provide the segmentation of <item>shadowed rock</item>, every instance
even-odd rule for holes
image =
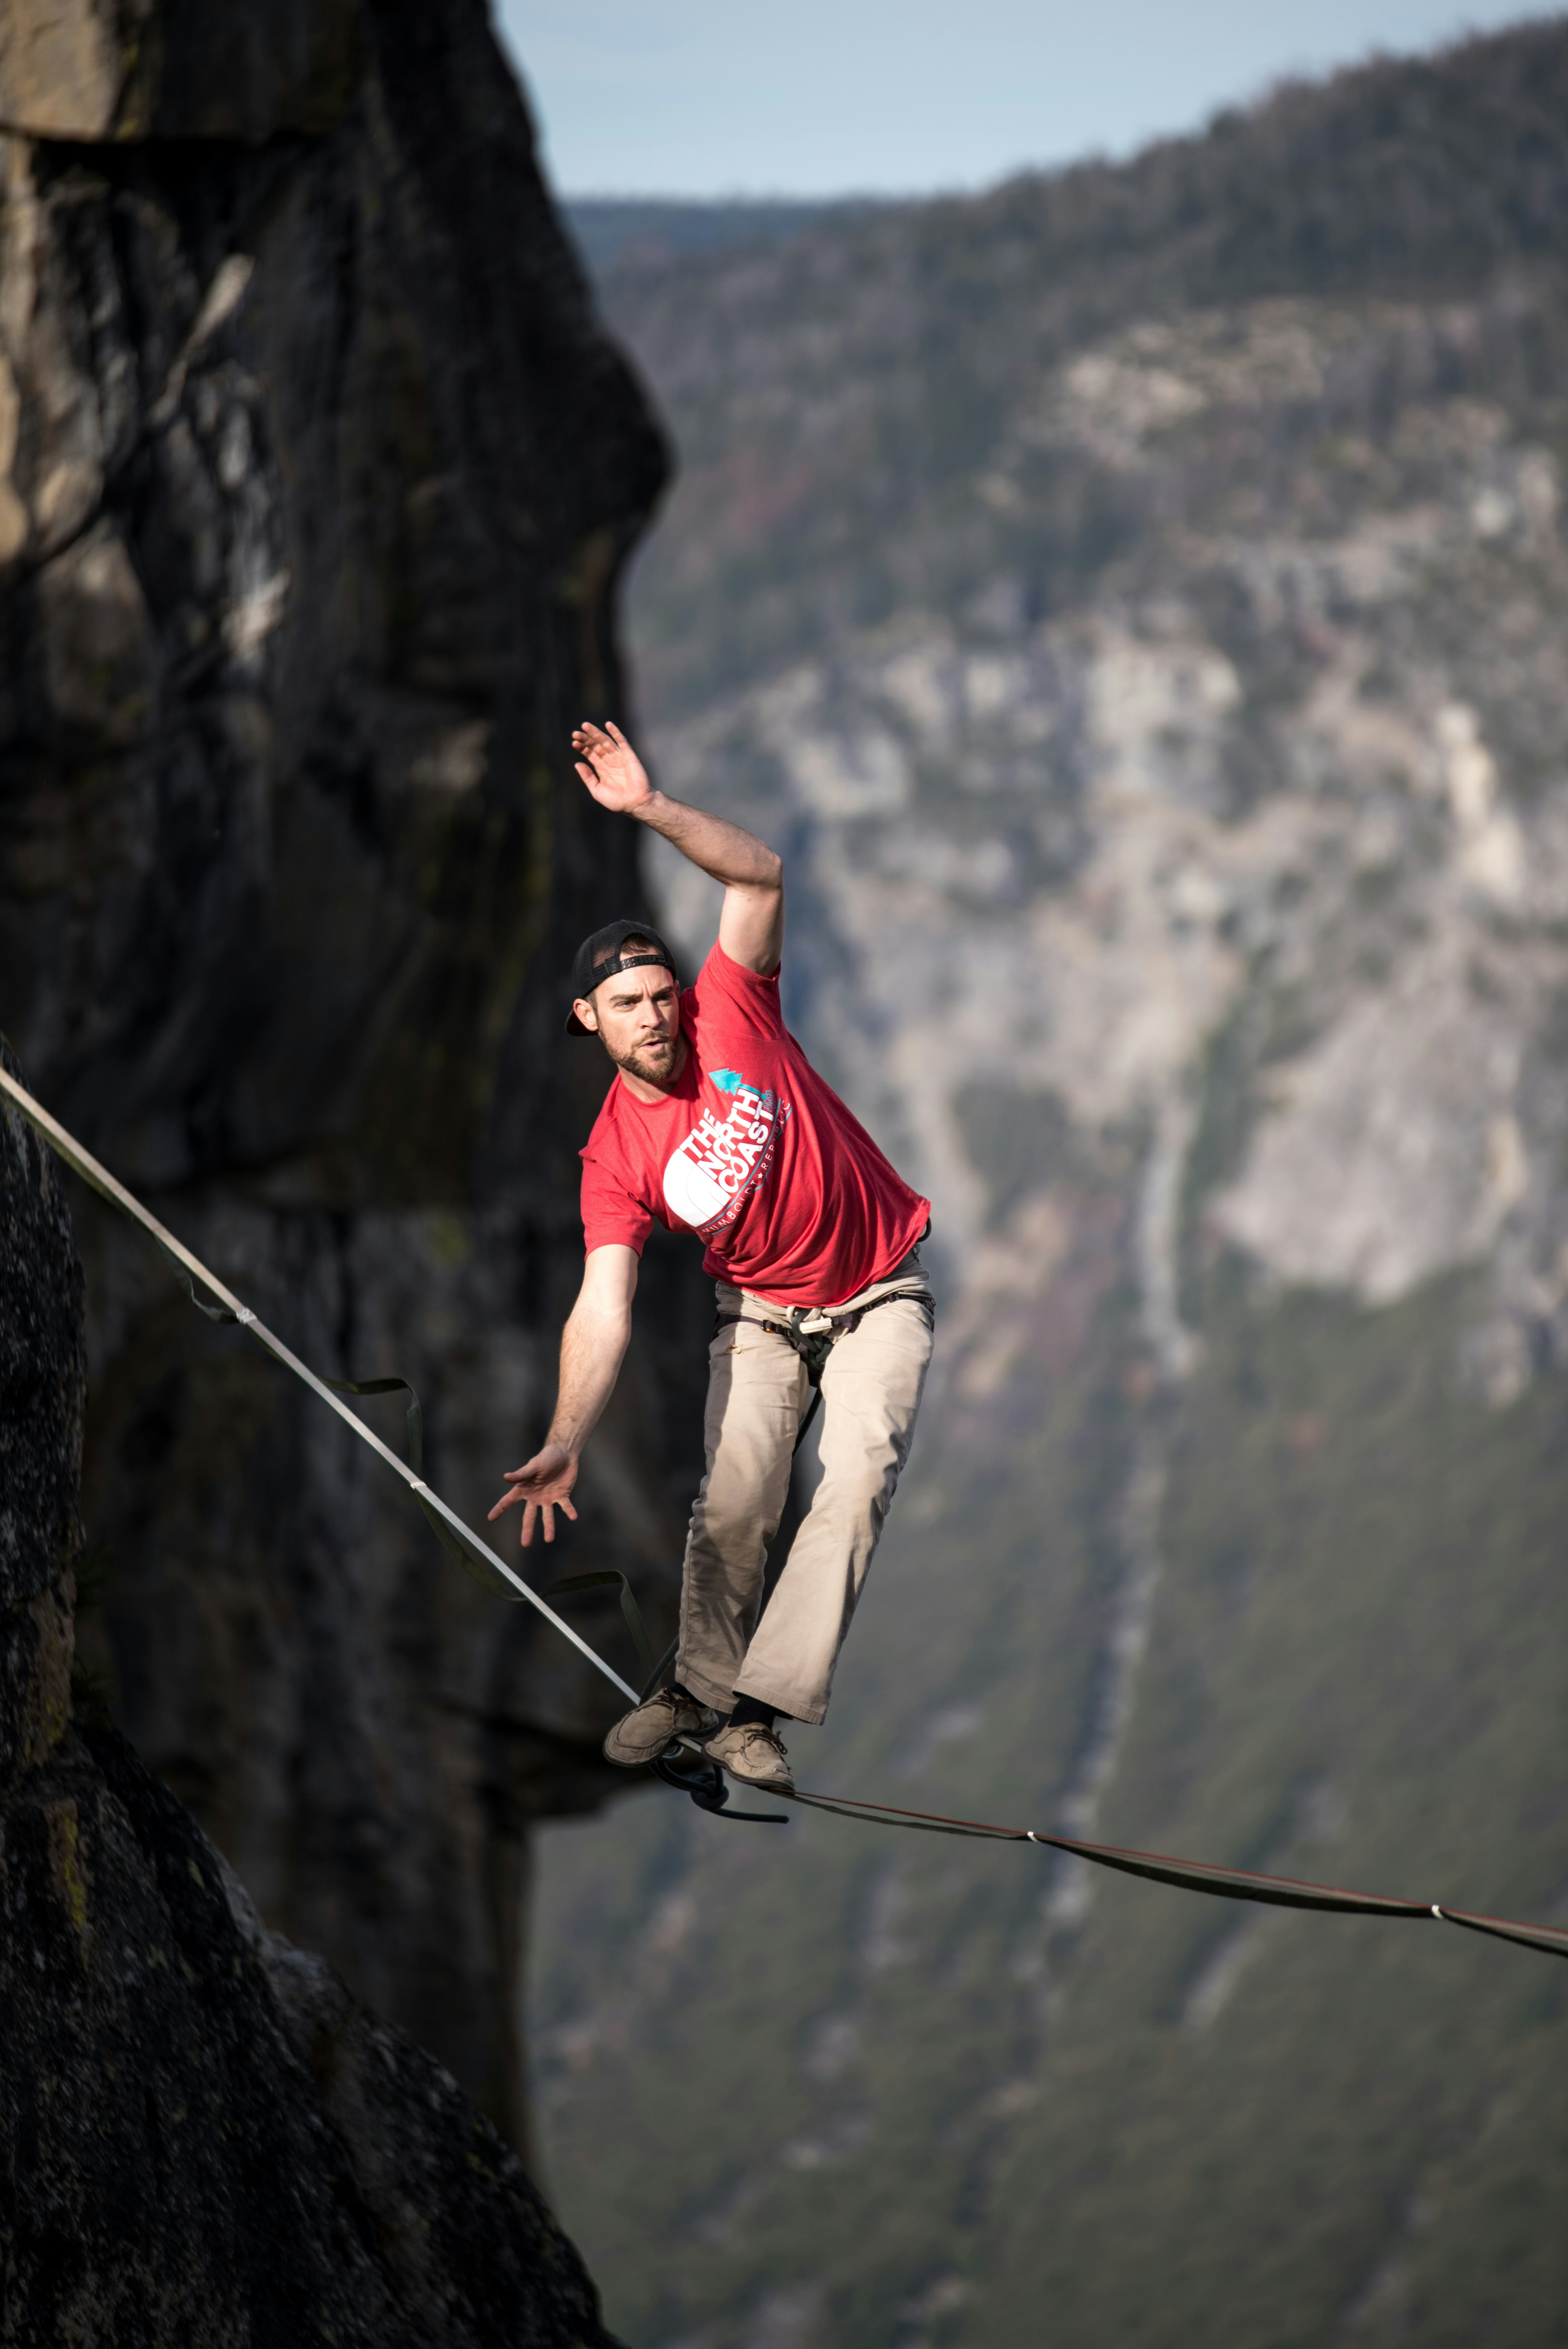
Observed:
[[[69,1714],[70,1595],[84,1388],[80,1274],[55,1164],[9,1107],[0,1113],[0,2246],[8,2339],[113,2344],[338,2342],[608,2349],[591,2282],[511,2154],[438,2064],[360,2008],[327,1966],[263,1931],[242,1891],[191,1819],[113,1729],[73,1733]]]
[[[7,1123],[0,1195],[0,1785],[37,1766],[57,1744],[69,1717],[74,1584],[71,1563],[80,1539],[77,1499],[81,1461],[85,1373],[82,1331],[82,1285],[57,1163],[17,1118]],[[0,1044],[6,1066],[16,1074],[15,1061]]]

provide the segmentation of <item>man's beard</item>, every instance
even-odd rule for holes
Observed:
[[[661,1086],[669,1084],[679,1064],[682,1040],[678,1032],[675,1037],[634,1047],[628,1052],[613,1056],[617,1066],[643,1081]]]

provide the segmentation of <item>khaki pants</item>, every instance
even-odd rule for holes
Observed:
[[[790,1343],[757,1324],[788,1315],[721,1281],[718,1310],[748,1317],[719,1330],[712,1340],[705,1432],[707,1469],[693,1509],[684,1567],[677,1680],[700,1701],[727,1711],[737,1688],[802,1723],[821,1723],[827,1708],[834,1668],[908,1453],[932,1347],[929,1309],[911,1297],[882,1304],[833,1343],[823,1372],[820,1447],[823,1475],[759,1623],[767,1546],[777,1530],[788,1495],[796,1437],[811,1393],[805,1368]],[[832,1310],[850,1313],[894,1287],[928,1290],[917,1247],[892,1275]]]

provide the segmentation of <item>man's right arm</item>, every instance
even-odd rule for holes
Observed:
[[[536,1517],[542,1514],[545,1541],[554,1540],[554,1508],[559,1506],[573,1521],[578,1515],[569,1496],[575,1484],[581,1453],[610,1398],[630,1339],[632,1309],[639,1270],[638,1254],[627,1245],[597,1247],[587,1256],[582,1288],[562,1332],[558,1397],[549,1433],[542,1448],[519,1469],[505,1474],[510,1489],[489,1513],[491,1522],[518,1502],[524,1506],[521,1545],[531,1546]]]
[[[654,789],[632,746],[613,721],[606,731],[586,721],[573,734],[579,773],[596,802],[613,812],[626,813],[657,832],[725,890],[718,940],[727,956],[758,976],[771,977],[779,967],[784,930],[783,868],[780,858],[769,845],[727,820],[670,798]]]

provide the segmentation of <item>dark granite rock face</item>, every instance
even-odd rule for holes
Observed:
[[[0,2251],[6,2340],[96,2344],[515,2344],[587,2349],[607,2344],[591,2283],[511,2153],[429,2055],[362,2010],[326,1965],[263,1931],[242,1891],[188,1816],[112,1728],[75,1734],[68,1724],[69,1585],[84,1388],[80,1276],[55,1164],[11,1110],[0,1111],[0,1463],[5,1464],[0,1563],[5,1642],[0,1703]]]
[[[439,2065],[405,2036],[369,2017],[323,1962],[262,1931],[210,1844],[113,1730],[88,1733],[15,1788],[3,1806],[0,2085],[7,2154],[0,2223],[10,2338],[120,2344],[240,2341],[287,2349],[314,2339],[364,2344],[533,2344],[587,2349],[608,2344],[590,2281],[512,2154]]]
[[[324,1375],[410,1377],[422,1392],[429,1478],[476,1523],[549,1411],[555,1337],[580,1265],[575,1156],[604,1085],[603,1058],[561,1038],[562,976],[578,936],[639,899],[629,828],[603,820],[570,772],[566,736],[579,716],[624,714],[614,636],[615,583],[665,476],[661,434],[593,308],[537,172],[527,115],[478,0],[297,8],[32,9],[6,11],[0,224],[0,1016],[46,1102]],[[237,1868],[270,1924],[324,1951],[362,1997],[435,2050],[517,2143],[524,2133],[517,2016],[526,1827],[542,1812],[593,1806],[616,1781],[597,1751],[615,1695],[524,1607],[503,1607],[456,1573],[385,1471],[247,1340],[201,1323],[145,1242],[92,1199],[80,1205],[92,1380],[83,1506],[105,1600],[79,1627],[90,1665],[114,1678],[116,1719]],[[616,1563],[637,1576],[659,1636],[672,1621],[683,1499],[700,1461],[696,1396],[708,1305],[695,1268],[649,1251],[636,1350],[594,1454],[571,1549],[531,1573]],[[580,1607],[579,1620],[633,1671],[614,1605]],[[395,1403],[366,1402],[379,1433],[401,1434]]]
[[[77,1504],[82,1449],[85,1358],[81,1329],[82,1283],[57,1163],[19,1118],[7,1112],[0,1144],[0,1788],[42,1759],[63,1734],[68,1713],[72,1641],[73,1559],[80,1539]],[[15,1061],[0,1040],[0,1057],[15,1075]]]

